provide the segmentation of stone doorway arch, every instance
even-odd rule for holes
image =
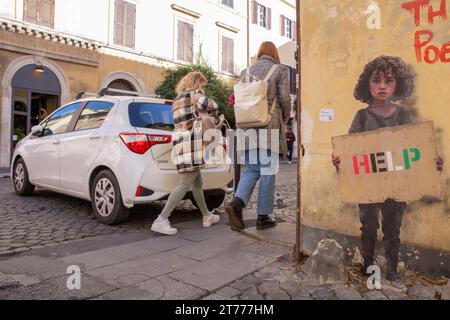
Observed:
[[[2,123],[1,127],[0,144],[0,167],[10,167],[11,149],[12,117],[12,95],[13,91],[12,84],[13,78],[20,69],[28,65],[39,65],[47,68],[53,72],[57,77],[61,87],[60,104],[66,103],[69,99],[69,83],[60,67],[54,62],[46,58],[32,55],[17,58],[11,62],[6,69],[3,75],[2,82],[1,119]]]

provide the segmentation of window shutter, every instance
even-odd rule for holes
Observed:
[[[266,28],[269,30],[271,30],[271,8],[267,8],[266,11]]]
[[[281,36],[285,36],[285,17],[286,16],[282,15],[280,17],[280,34]]]
[[[258,22],[258,5],[257,1],[252,0],[252,22],[253,24],[257,24]]]
[[[185,34],[184,29],[185,31],[184,24],[184,23],[180,21],[178,21],[177,24],[177,59],[180,60],[184,60],[185,58]]]
[[[123,0],[116,0],[115,3],[115,10],[114,31],[114,44],[121,45],[125,44],[124,43],[124,32],[125,4]]]
[[[222,46],[221,59],[222,57],[221,64],[221,70],[223,71],[227,71],[227,67],[228,49],[228,44],[227,39],[226,37],[222,37]]]
[[[292,35],[293,33],[293,40],[296,41],[297,39],[297,24],[296,22],[292,22],[292,26],[293,30]]]
[[[186,39],[186,50],[185,48],[186,53],[186,57],[185,61],[192,63],[193,63],[193,25],[189,24],[186,23],[186,29],[185,27],[186,33],[185,31]]]
[[[135,38],[136,16],[136,5],[129,3],[125,3],[125,9],[126,7],[125,14],[126,12],[125,27],[125,46],[132,48],[136,47],[135,46]]]
[[[228,47],[227,45],[228,51],[228,66],[227,71],[230,73],[234,74],[234,40],[232,39],[228,39]]]
[[[24,20],[28,22],[37,24],[37,16],[38,0],[25,0],[24,3]]]
[[[54,14],[54,0],[39,0],[38,3],[38,8],[37,23],[40,25],[47,26],[45,27],[53,28]]]

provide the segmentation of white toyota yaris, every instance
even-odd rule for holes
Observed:
[[[174,164],[171,159],[173,122],[171,101],[159,99],[125,95],[117,96],[107,95],[103,93],[96,97],[78,99],[56,110],[39,125],[32,128],[31,133],[18,143],[13,155],[11,167],[11,175],[16,193],[23,196],[32,195],[35,186],[91,201],[94,214],[99,222],[110,225],[120,223],[127,219],[129,209],[136,204],[142,204],[157,200],[165,199],[178,183],[178,175]],[[209,164],[202,170],[204,185],[205,199],[210,210],[219,207],[224,200],[225,194],[232,191],[233,169],[231,164]],[[192,199],[190,193],[186,196]]]

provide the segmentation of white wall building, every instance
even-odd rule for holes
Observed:
[[[202,57],[221,77],[233,81],[252,60],[262,41],[272,41],[280,48],[282,63],[295,68],[295,14],[295,0],[86,0],[0,0],[0,78],[2,85],[0,92],[1,101],[0,116],[0,168],[9,166],[10,157],[18,136],[16,132],[28,133],[37,120],[35,114],[42,111],[50,112],[58,105],[65,103],[81,91],[97,92],[99,88],[108,86],[137,91],[143,93],[153,93],[162,79],[162,70],[181,64],[196,62],[200,52]],[[53,80],[48,82],[36,81],[39,70]],[[20,102],[23,110],[17,109]],[[295,84],[291,93],[295,94]]]

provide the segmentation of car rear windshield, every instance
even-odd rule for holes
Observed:
[[[138,102],[134,102],[129,105],[129,116],[130,122],[132,126],[140,128],[144,128],[164,130],[174,130],[172,109],[171,105],[163,104],[152,103]]]

